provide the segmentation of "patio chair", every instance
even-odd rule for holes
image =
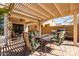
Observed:
[[[30,31],[29,34],[29,39],[31,43],[32,49],[34,52],[40,45],[40,44],[39,40],[34,37],[39,35],[38,31]]]
[[[39,35],[39,31],[35,31],[33,32],[35,35]]]
[[[65,38],[65,31],[60,31],[60,32],[55,34],[52,38],[51,42],[56,45],[60,46],[63,42]],[[55,35],[56,35],[56,36],[55,37]]]

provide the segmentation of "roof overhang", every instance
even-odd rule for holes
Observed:
[[[34,21],[32,20],[37,21],[44,22],[54,18],[63,17],[64,16],[73,15],[75,11],[76,12],[78,13],[79,11],[79,4],[77,3],[16,3],[11,7],[13,7],[10,13],[11,13],[11,16],[15,16],[13,15],[18,16],[24,18],[29,18],[25,20],[27,21],[28,20]]]

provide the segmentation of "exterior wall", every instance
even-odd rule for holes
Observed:
[[[41,30],[42,31],[41,34],[49,34],[52,30],[62,29],[62,28],[65,28],[66,29],[66,31],[69,31],[73,37],[73,26],[72,25],[65,25],[65,26],[50,26],[49,24],[48,25],[46,25],[46,27],[43,27],[42,25]],[[27,30],[27,27],[24,21],[20,21],[18,19],[13,19],[11,18],[11,22],[16,24],[24,24],[24,26],[25,28],[24,29],[25,32]],[[37,30],[37,25],[36,24],[35,25],[30,25],[30,26],[28,26],[29,28],[28,29],[30,32],[31,30]],[[79,30],[78,30],[78,37],[79,37]],[[79,29],[79,24],[78,24],[78,29]],[[79,39],[79,38],[78,39]]]
[[[42,29],[42,34],[46,34],[44,33],[49,34],[52,30],[56,30],[64,28],[68,31],[70,31],[72,34],[73,30],[72,31],[73,27],[74,26],[53,26],[51,27],[42,27],[41,31]]]
[[[30,31],[38,30],[37,29],[37,25],[30,25],[28,29]]]
[[[10,18],[10,21],[15,24],[25,24],[25,21],[20,21],[20,19],[16,18]]]
[[[73,37],[73,26],[71,25],[68,25],[64,26],[52,26],[48,27],[50,26],[44,27],[41,28],[42,32],[40,33],[44,34],[48,34],[51,33],[52,30],[56,30],[64,28],[67,30],[65,31],[69,31]],[[78,41],[79,39],[79,23],[78,25]]]
[[[71,25],[67,25],[69,26],[54,26],[48,27],[50,26],[45,27],[41,27],[41,31],[43,32],[40,33],[44,34],[48,34],[51,33],[52,30],[56,30],[64,28],[67,30],[65,31],[69,31],[73,37],[73,26]],[[28,31],[32,31],[37,30],[37,26],[35,25],[31,25],[30,27],[29,25]],[[78,28],[79,30],[79,26],[78,24]],[[79,31],[77,32],[79,33]],[[79,36],[79,34],[77,35]]]
[[[20,21],[20,20],[15,18],[11,18],[10,20],[12,24],[23,24],[24,26],[24,32],[27,32],[33,30],[37,30],[37,23],[33,24],[28,24],[28,25],[24,22],[26,21]]]
[[[20,19],[15,18],[11,18],[10,20],[11,24],[23,24],[24,26],[24,31],[26,31],[27,27],[25,23],[25,21],[20,21]]]

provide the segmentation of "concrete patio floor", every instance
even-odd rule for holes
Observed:
[[[42,52],[41,51],[41,55],[38,51],[36,51],[31,55],[34,56],[41,56],[39,55],[44,56],[79,56],[79,47],[77,46],[73,46],[73,42],[71,41],[64,41],[62,45],[61,46],[57,46],[53,44],[52,43],[50,47],[50,44],[45,45],[47,46],[47,50],[46,53]],[[78,43],[78,45],[79,45],[79,44]]]
[[[57,46],[53,44],[47,44],[46,47],[46,52],[44,52],[45,48],[43,48],[43,51],[39,51],[41,50],[39,49],[35,51],[31,54],[27,54],[27,55],[23,53],[27,53],[24,49],[24,45],[23,40],[19,40],[18,42],[18,39],[15,43],[17,44],[11,44],[14,45],[7,49],[9,50],[6,51],[11,50],[8,52],[12,51],[11,52],[8,56],[79,56],[79,44],[78,42],[78,46],[73,46],[73,42],[71,41],[65,40],[61,46]],[[14,52],[12,52],[13,50]],[[13,43],[14,43],[14,42],[13,41]],[[15,50],[16,50],[17,51],[15,51]],[[21,52],[20,53],[20,51],[21,51]],[[7,56],[7,55],[6,54],[6,56]]]

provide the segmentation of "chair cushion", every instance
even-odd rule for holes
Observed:
[[[31,38],[29,38],[33,49],[35,50],[40,46],[40,42],[34,37],[37,36],[39,33],[36,31],[32,31],[30,32],[29,33],[29,37]]]
[[[63,42],[65,38],[65,31],[60,31],[58,36],[58,38],[56,33],[56,37],[53,37],[52,39],[52,43],[56,44],[57,45],[61,45]]]

